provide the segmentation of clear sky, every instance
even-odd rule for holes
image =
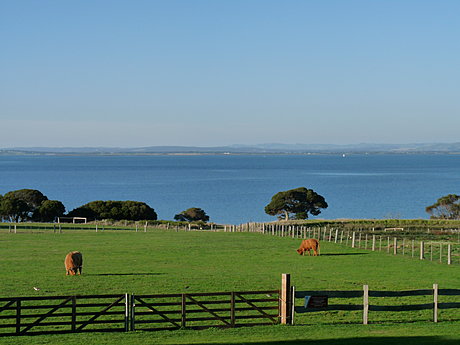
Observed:
[[[282,143],[321,143],[348,144],[364,142],[375,143],[448,142],[460,141],[460,0],[436,0],[335,0],[163,0],[73,0],[0,0],[0,148],[24,146],[106,146],[127,147],[161,145],[183,145],[212,146],[233,144]]]

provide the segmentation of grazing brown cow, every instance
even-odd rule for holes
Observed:
[[[81,253],[77,251],[73,251],[73,252],[68,253],[65,258],[65,261],[66,275],[76,275],[78,270],[78,272],[81,275],[83,261]]]
[[[317,256],[319,255],[319,242],[315,239],[305,239],[307,240],[303,240],[299,248],[297,251],[300,255],[304,255],[307,250],[310,256],[311,255],[310,250],[313,250],[314,254],[312,255]]]

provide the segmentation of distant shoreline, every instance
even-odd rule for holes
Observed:
[[[458,143],[424,143],[402,144],[372,144],[368,143],[340,145],[332,144],[277,144],[239,145],[217,146],[199,147],[201,146],[158,146],[136,147],[68,147],[20,147],[0,148],[0,155],[117,155],[141,155],[145,156],[154,155],[179,155],[183,156],[206,155],[338,155],[349,155],[358,154],[362,155],[377,154],[460,154],[460,142]]]
[[[340,151],[334,152],[230,152],[226,153],[220,152],[144,152],[140,153],[124,152],[44,152],[22,151],[0,151],[0,156],[252,156],[250,155],[257,156],[263,155],[272,156],[330,156],[339,155],[344,157],[356,155],[460,155],[460,152],[430,151],[409,151],[397,152],[391,151],[361,152],[357,151],[351,152]]]

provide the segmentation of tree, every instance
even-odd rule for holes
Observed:
[[[65,208],[61,201],[55,200],[45,200],[39,207],[37,216],[39,217],[40,221],[45,222],[50,222],[54,221],[57,217],[59,217],[63,216],[65,212]]]
[[[180,221],[186,221],[190,222],[195,221],[201,221],[205,222],[209,221],[209,217],[205,212],[205,211],[200,208],[190,208],[174,216],[174,219]]]
[[[143,202],[133,201],[99,201],[101,200],[88,203],[75,209],[68,213],[68,216],[75,217],[84,217],[91,220],[102,219],[125,220],[157,220],[157,215],[153,208]]]
[[[21,205],[20,210],[20,215],[16,214],[11,214],[7,215],[8,217],[23,221],[32,219],[36,221],[38,217],[39,219],[38,210],[44,200],[45,201],[49,199],[39,191],[32,189],[23,189],[19,190],[11,191],[4,195],[4,197],[14,203],[13,199],[14,200],[20,200],[27,205],[27,210],[25,210],[23,205]],[[10,203],[8,207],[11,212],[16,212],[19,210]]]
[[[449,194],[438,199],[436,203],[427,207],[426,208],[426,212],[430,214],[430,219],[460,219],[460,196],[455,194]]]
[[[26,202],[22,200],[17,198],[10,194],[11,195],[5,195],[2,199],[0,205],[0,214],[2,219],[6,219],[12,222],[19,222],[28,218],[29,213],[30,209]]]
[[[329,207],[323,196],[320,195],[311,189],[303,187],[298,188],[280,192],[276,194],[272,197],[271,201],[265,208],[266,213],[273,216],[278,215],[280,219],[289,220],[290,215],[294,215],[296,219],[307,219],[309,214],[316,216],[321,213],[321,209]]]

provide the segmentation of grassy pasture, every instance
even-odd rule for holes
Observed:
[[[292,284],[299,290],[361,290],[363,284],[368,284],[371,290],[397,290],[430,289],[433,283],[438,283],[440,288],[460,288],[460,267],[369,251],[322,242],[320,257],[301,257],[295,252],[300,240],[248,233],[180,232],[158,230],[146,232],[110,231],[102,232],[72,231],[56,234],[48,231],[40,232],[0,233],[0,297],[24,296],[125,293],[149,294],[157,293],[206,292],[279,289],[281,273],[291,273]],[[431,311],[394,312],[369,313],[370,326],[360,325],[362,312],[325,312],[296,315],[297,326],[275,326],[220,330],[159,332],[135,332],[124,334],[88,334],[52,335],[0,338],[2,344],[31,344],[57,344],[61,343],[112,344],[117,342],[125,344],[300,344],[310,339],[320,344],[370,344],[397,344],[403,342],[410,344],[456,344],[460,342],[460,310],[441,310],[439,316],[440,324],[431,324]],[[83,276],[65,276],[64,255],[71,250],[80,250],[84,257]],[[430,303],[430,297],[412,297],[406,303]],[[395,300],[386,298],[383,304],[394,304]],[[35,291],[34,286],[41,290]]]

